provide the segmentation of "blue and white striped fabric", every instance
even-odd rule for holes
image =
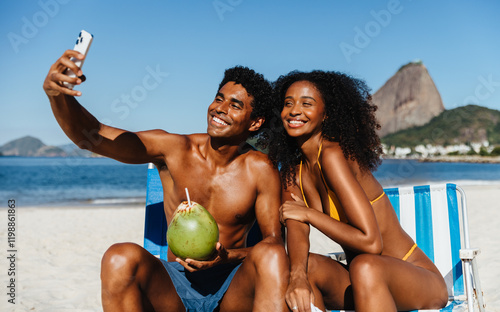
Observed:
[[[447,285],[449,298],[464,298],[464,288],[462,264],[458,254],[461,247],[459,216],[456,185],[452,184],[434,185],[393,188],[386,191],[403,228],[414,240],[418,245],[436,265],[443,276]],[[456,302],[441,311],[452,311],[447,308],[456,308]]]
[[[436,265],[446,281],[450,300],[447,306],[440,310],[421,310],[425,311],[466,311],[467,307],[465,301],[464,282],[462,270],[462,263],[458,253],[461,247],[460,223],[456,184],[441,184],[435,185],[404,187],[384,189],[392,204],[403,228],[414,240],[418,245]]]

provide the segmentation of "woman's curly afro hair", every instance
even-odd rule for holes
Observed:
[[[252,133],[250,137],[258,136],[265,128],[268,128],[269,121],[273,117],[272,112],[273,88],[270,82],[264,78],[262,74],[257,73],[253,70],[242,66],[236,66],[231,68],[226,69],[224,75],[223,79],[219,85],[219,90],[227,83],[232,81],[237,84],[241,84],[252,97],[254,98],[251,104],[252,108],[251,118],[264,117],[265,121],[258,131]]]
[[[287,89],[296,81],[309,81],[316,87],[321,94],[325,103],[326,117],[322,126],[322,137],[327,140],[338,142],[346,158],[357,161],[361,169],[375,171],[381,161],[380,157],[382,150],[380,140],[375,130],[380,128],[375,117],[376,106],[371,103],[370,90],[363,81],[338,72],[317,70],[310,72],[293,71],[286,75],[279,77],[274,84],[274,99],[273,104],[276,110],[281,113]],[[281,122],[281,127],[275,129],[267,144],[270,159],[280,170],[284,185],[288,185],[295,180],[295,173],[294,169],[300,162],[302,155],[299,147],[294,139],[288,136]]]

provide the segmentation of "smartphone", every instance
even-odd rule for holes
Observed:
[[[81,69],[86,58],[89,49],[93,40],[93,35],[88,32],[82,29],[77,39],[73,50],[75,50],[79,52],[85,56],[83,60],[72,58],[70,59]],[[76,74],[68,68],[66,71],[66,74],[71,77],[76,77]],[[63,85],[70,89],[73,89],[74,85],[63,81]]]

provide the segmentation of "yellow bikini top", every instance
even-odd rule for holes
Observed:
[[[323,182],[328,192],[330,212],[330,217],[339,221],[346,223],[348,222],[343,209],[337,197],[333,191],[329,189],[323,174],[319,160],[322,148],[322,144],[321,142],[319,149],[317,158],[317,162]],[[309,207],[307,203],[305,195],[303,189],[301,176],[302,166],[302,161],[301,159],[299,170],[299,181],[300,187],[302,194],[303,200],[307,207]],[[385,195],[384,191],[380,196],[369,202],[373,204]]]
[[[330,212],[330,216],[335,219],[342,222],[347,223],[347,219],[342,208],[338,199],[334,192],[329,189],[325,179],[322,172],[321,166],[319,162],[319,158],[321,153],[322,147],[322,142],[319,148],[317,159],[317,162],[321,175],[324,184],[328,192]],[[307,203],[305,195],[303,189],[301,174],[302,168],[302,161],[301,159],[299,170],[299,181],[300,187],[304,201],[305,205],[309,207]]]

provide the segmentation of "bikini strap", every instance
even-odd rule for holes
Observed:
[[[309,207],[306,200],[305,194],[303,189],[302,180],[302,173],[301,175],[302,169],[302,158],[300,162],[299,173],[299,183],[303,199],[306,206],[306,207],[310,208]],[[317,160],[318,167],[319,167],[322,178],[326,187],[326,182],[323,176],[320,163],[319,162],[319,157],[321,153],[322,147],[322,142],[323,144],[322,140],[321,142],[318,153]]]
[[[302,180],[301,175],[302,177],[301,171],[302,173],[302,160],[300,161],[299,174],[299,183],[303,199],[306,206],[306,207],[310,208],[309,207],[306,200],[305,194],[303,189]]]
[[[406,261],[411,255],[416,248],[417,246],[417,244],[415,243],[406,254],[402,259],[404,261]]]
[[[328,192],[330,191],[326,182],[326,180],[322,172],[321,163],[320,165],[319,159],[322,149],[322,143],[324,142],[321,142],[318,153],[317,160],[317,164],[320,171],[321,176],[324,184]]]
[[[381,195],[378,196],[378,197],[371,201],[370,202],[372,205],[380,199],[385,195],[385,194],[384,190]]]
[[[323,142],[322,140],[318,151],[317,160],[318,165],[321,170],[321,165],[319,163],[319,158],[322,150],[322,146]]]

